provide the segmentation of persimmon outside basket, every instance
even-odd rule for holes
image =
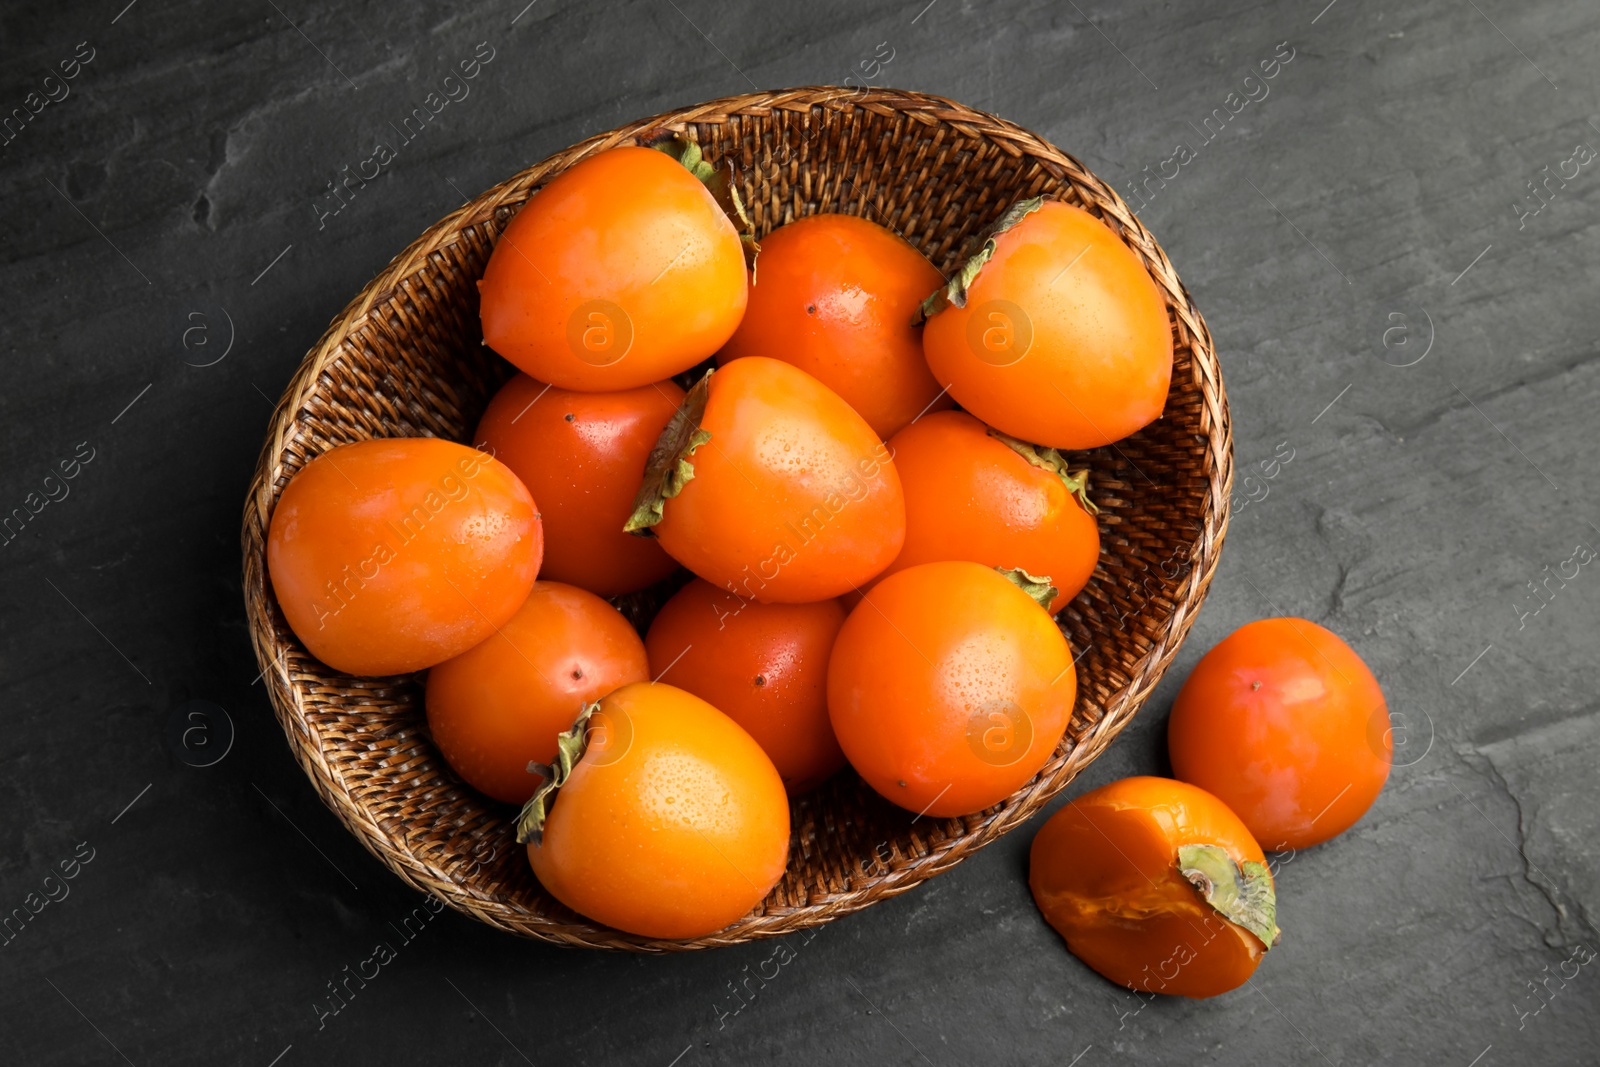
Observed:
[[[243,521],[244,590],[251,635],[274,707],[295,756],[322,798],[364,846],[409,884],[499,929],[562,944],[655,952],[727,945],[809,928],[904,892],[1021,825],[1107,746],[1155,687],[1192,623],[1211,581],[1227,524],[1232,471],[1230,420],[1209,331],[1161,248],[1115,192],[1070,156],[1013,123],[938,97],[905,91],[807,87],[731,97],[625,125],[557,153],[481,194],[432,226],[359,293],[306,356],[278,404],[250,489]],[[964,818],[916,818],[884,801],[847,769],[793,804],[791,854],[786,875],[756,910],[717,934],[686,941],[650,940],[598,926],[562,906],[540,887],[513,836],[514,809],[482,798],[453,775],[428,738],[421,675],[375,678],[340,675],[308,654],[289,629],[270,589],[264,540],[278,495],[305,462],[337,445],[369,438],[430,435],[464,442],[509,367],[482,344],[475,283],[506,221],[549,179],[583,158],[663,129],[691,135],[714,163],[732,159],[758,235],[798,217],[825,211],[863,215],[902,234],[947,275],[1008,205],[1040,193],[1081,207],[1101,218],[1145,262],[1169,306],[1176,352],[1171,390],[1163,417],[1129,440],[1068,458],[1089,467],[1103,545],[1094,579],[1058,619],[1078,659],[1079,697],[1068,733],[1044,770],[1000,806]]]

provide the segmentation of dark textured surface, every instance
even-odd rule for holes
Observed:
[[[24,908],[64,860],[77,874],[0,951],[5,1063],[479,1063],[912,1062],[1593,1063],[1600,987],[1600,880],[1597,681],[1600,575],[1548,579],[1581,545],[1600,547],[1593,407],[1600,396],[1600,169],[1568,163],[1579,144],[1600,147],[1600,13],[1592,5],[1426,2],[1400,14],[1368,0],[1258,5],[962,4],[767,6],[686,2],[454,6],[114,3],[0,13],[0,108],[18,107],[85,40],[94,58],[0,150],[6,315],[0,321],[0,510],[45,504],[3,552],[0,908]],[[1194,633],[1155,699],[1069,793],[1164,766],[1163,725],[1173,692],[1203,648],[1256,616],[1298,613],[1340,632],[1379,673],[1402,733],[1390,786],[1354,831],[1280,864],[1284,940],[1247,988],[1210,1002],[1135,1000],[1084,969],[1036,915],[1025,886],[1026,829],[902,899],[794,939],[666,959],[569,952],[511,939],[448,912],[433,918],[422,904],[345,835],[297,771],[261,694],[242,619],[236,537],[242,495],[275,396],[328,320],[391,255],[461,199],[570,142],[633,117],[751,87],[841,81],[849,75],[950,96],[1038,130],[1127,191],[1185,143],[1195,154],[1141,209],[1208,317],[1228,380],[1243,485],[1222,567]],[[476,80],[335,216],[327,188],[483,41],[495,52]],[[384,942],[395,955],[334,1015],[327,988]],[[1294,56],[1235,117],[1250,69],[1285,40]],[[221,717],[186,719],[192,698],[220,703],[237,734],[218,763]]]

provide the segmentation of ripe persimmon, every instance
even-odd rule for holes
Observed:
[[[1037,906],[1074,955],[1109,980],[1130,989],[1200,998],[1221,994],[1246,982],[1278,935],[1275,887],[1261,848],[1238,817],[1220,800],[1194,785],[1157,777],[1130,777],[1082,794],[1055,813],[1038,832],[1031,846],[1029,883]]]
[[[753,273],[746,312],[737,330],[716,357],[720,365],[745,356],[768,356],[793,364],[833,389],[866,420],[880,437],[888,439],[923,411],[953,406],[929,370],[922,353],[921,332],[911,321],[922,300],[944,280],[923,254],[897,234],[863,217],[823,212],[778,227],[762,239],[757,271]]]
[[[837,599],[801,604],[769,604],[739,598],[697,578],[670,598],[654,618],[645,639],[652,679],[681,687],[712,704],[750,733],[772,760],[791,796],[810,790],[838,770],[845,762],[828,717],[826,690],[829,655],[847,612]]]
[[[907,518],[905,544],[884,576],[927,562],[962,559],[1004,569],[1020,569],[1046,580],[1058,591],[1046,610],[1055,615],[1088,583],[1098,560],[1100,539],[1087,494],[1088,471],[1070,472],[1064,459],[1053,449],[1037,448],[994,431],[964,412],[937,412],[919,418],[888,441],[905,494]]]
[[[331,449],[307,463],[284,488],[272,516],[267,541],[267,563],[273,590],[291,629],[312,654],[335,670],[357,675],[386,675],[420,670],[460,654],[485,639],[517,612],[538,575],[543,549],[541,522],[532,495],[507,466],[473,448],[433,438],[393,438],[358,442]]]
[[[1236,812],[1259,841],[1276,850],[1307,848],[1340,834],[1360,819],[1381,792],[1391,768],[1393,742],[1385,697],[1368,667],[1344,641],[1327,629],[1301,618],[1268,618],[1244,625],[1213,647],[1197,663],[1176,698],[1168,725],[1168,747],[1175,776],[1216,794]]]
[[[1076,694],[1076,674],[1067,640],[1034,596],[994,569],[965,560],[927,563],[895,573],[874,586],[850,614],[836,640],[828,671],[828,705],[836,736],[850,763],[877,792],[909,811],[941,817],[971,814],[1001,802],[1028,781],[1050,758],[1069,723]]]
[[[561,740],[553,779],[529,802],[517,827],[536,877],[559,901],[589,918],[627,932],[655,938],[692,938],[714,933],[752,910],[784,874],[790,834],[788,801],[779,774],[758,744],[735,722],[698,697],[669,685],[645,682],[623,686],[592,705]]]
[[[474,439],[514,471],[540,503],[546,541],[542,577],[575,585],[606,597],[639,590],[669,576],[678,566],[655,542],[622,532],[641,484],[649,452],[684,397],[683,390],[669,380],[618,392],[587,393],[555,388],[518,374],[499,389],[479,423]]]
[[[692,146],[682,161],[652,148],[625,145],[597,153],[568,168],[532,195],[500,235],[480,283],[480,312],[485,342],[532,377],[568,389],[595,391],[628,389],[672,377],[711,356],[736,329],[747,303],[746,261],[738,230],[693,168],[710,173]]]
[[[905,536],[905,510],[901,486],[886,447],[860,415],[816,378],[780,360],[751,355],[708,373],[692,390],[656,445],[628,530],[650,530],[669,555],[712,584],[746,598],[791,604],[832,598],[865,583],[895,559]]]
[[[1161,415],[1169,387],[1173,356],[1171,326],[1164,299],[1142,261],[1105,224],[1079,208],[1056,201],[1033,199],[1016,204],[1001,220],[993,235],[947,286],[925,302],[924,350],[930,369],[962,407],[986,423],[1022,440],[1062,449],[1089,449],[1109,444],[1135,432]]]
[[[615,608],[591,592],[563,583],[539,580],[515,615],[482,643],[430,669],[426,686],[426,711],[434,741],[451,767],[476,789],[498,800],[520,804],[528,800],[542,780],[527,769],[530,761],[549,765],[556,756],[558,736],[569,728],[585,706],[624,684],[649,680],[647,656],[636,630]]]

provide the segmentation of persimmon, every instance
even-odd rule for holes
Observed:
[[[683,390],[669,380],[618,392],[589,393],[560,389],[519,374],[510,379],[490,402],[473,438],[516,473],[540,503],[545,541],[542,577],[572,584],[606,597],[639,590],[669,576],[678,566],[654,541],[623,533],[651,449],[684,397]]]
[[[1381,792],[1391,768],[1393,743],[1385,698],[1370,669],[1340,637],[1303,618],[1268,618],[1244,625],[1213,647],[1197,663],[1176,698],[1168,724],[1168,747],[1175,776],[1214,793],[1236,812],[1259,841],[1276,850],[1307,848],[1340,834],[1360,819]]]
[[[842,767],[845,761],[829,721],[826,694],[829,655],[847,612],[837,599],[801,604],[768,604],[740,598],[696,578],[665,603],[652,622],[645,639],[651,678],[678,686],[708,701],[750,733],[772,760],[791,796],[810,790]]]
[[[1020,569],[1045,579],[1058,590],[1047,609],[1052,615],[1060,611],[1088,583],[1098,561],[1100,538],[1089,500],[1087,470],[1072,471],[1056,450],[1032,446],[994,431],[964,412],[937,412],[919,418],[888,441],[906,500],[906,537],[900,553],[884,576],[927,562],[962,559],[1005,569]]]
[[[482,643],[430,669],[426,685],[426,713],[434,741],[451,767],[476,789],[500,801],[522,804],[531,797],[541,778],[528,772],[528,763],[550,764],[556,756],[558,735],[567,730],[584,707],[622,685],[650,679],[646,651],[635,629],[615,608],[591,592],[563,583],[539,580],[515,615]]]
[[[624,390],[668,378],[710,357],[736,329],[747,303],[746,267],[740,234],[702,179],[711,173],[694,146],[682,145],[682,161],[654,148],[623,146],[599,152],[566,169],[533,194],[500,235],[480,283],[480,312],[485,343],[532,377],[568,389],[591,391]]]
[[[716,357],[720,365],[745,356],[768,356],[793,364],[833,389],[866,420],[880,437],[887,439],[924,411],[950,407],[954,403],[935,380],[922,354],[921,330],[911,324],[919,304],[944,279],[923,254],[897,234],[863,217],[823,212],[778,227],[762,239],[757,269],[752,276],[747,307],[740,325]]]
[[[796,603],[832,598],[865,583],[895,559],[905,536],[905,509],[901,486],[886,447],[860,415],[816,378],[780,360],[751,355],[709,372],[691,391],[654,449],[628,530],[648,530],[672,557],[707,581],[736,595],[768,602]]]
[[[267,560],[272,589],[290,627],[312,655],[334,669],[354,675],[387,675],[421,670],[460,654],[485,639],[517,612],[538,575],[543,549],[541,521],[533,498],[509,467],[474,449],[430,437],[367,440],[330,449],[304,465],[283,490],[272,516],[267,539]]]
[[[1063,936],[1070,951],[1102,976],[1129,989],[1201,998],[1222,994],[1246,982],[1278,936],[1275,887],[1260,846],[1240,820],[1222,801],[1194,785],[1156,777],[1129,777],[1085,793],[1056,812],[1035,835],[1030,852],[1029,887],[1044,918]]]
[[[941,817],[975,813],[1003,801],[1036,774],[1051,757],[1070,720],[1076,693],[1076,673],[1068,642],[1039,602],[1050,598],[1049,587],[1026,590],[996,570],[967,560],[927,563],[898,572],[875,585],[849,615],[835,642],[828,673],[828,706],[835,734],[850,763],[875,791],[909,811]]]
[[[588,707],[570,732],[562,735],[551,780],[530,800],[517,827],[536,877],[553,896],[581,915],[627,932],[654,938],[692,938],[711,934],[747,914],[784,875],[790,832],[788,801],[779,774],[755,740],[732,720],[695,695],[667,684],[637,683],[621,687]]]
[[[1022,440],[1060,449],[1089,449],[1109,444],[1137,431],[1162,414],[1171,378],[1173,351],[1171,327],[1164,299],[1142,261],[1103,223],[1083,210],[1063,203],[1036,198],[1016,204],[999,222],[992,236],[954,278],[925,303],[924,351],[931,371],[964,408],[986,423]]]

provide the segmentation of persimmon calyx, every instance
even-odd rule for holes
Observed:
[[[1275,890],[1270,872],[1264,864],[1246,860],[1238,865],[1223,847],[1212,845],[1185,845],[1179,847],[1177,857],[1178,870],[1196,889],[1202,898],[1223,917],[1253,933],[1268,950],[1281,940],[1281,931],[1277,924]]]
[[[587,744],[587,730],[591,715],[600,707],[596,702],[583,706],[571,729],[558,735],[555,762],[550,766],[530,764],[530,770],[538,769],[544,780],[522,809],[515,824],[516,839],[519,844],[542,844],[542,836],[550,805],[554,802],[555,795],[570,777],[574,767],[583,757]]]
[[[648,146],[673,157],[705,186],[737,231],[748,269],[754,274],[759,247],[753,223],[738,191],[737,172],[731,159],[715,166],[706,158],[696,142],[681,134],[663,134],[647,142]]]
[[[1048,611],[1050,605],[1059,593],[1058,588],[1052,584],[1048,576],[1035,576],[1023,569],[994,567],[997,572],[1011,582],[1037,602],[1040,606]]]
[[[755,228],[738,190],[737,175],[734,165],[731,161],[726,161],[703,183],[733,224],[738,233],[747,268],[752,274],[751,284],[754,284],[760,246],[755,236]]]
[[[970,287],[996,251],[996,240],[1041,206],[1046,198],[1039,196],[1016,202],[990,227],[979,250],[965,261],[948,282],[925,299],[913,317],[912,325],[919,325],[947,307],[965,308]]]
[[[644,480],[634,502],[634,509],[623,530],[641,536],[649,536],[648,530],[662,520],[666,501],[678,495],[695,474],[691,459],[697,449],[711,440],[710,432],[702,429],[699,424],[705,410],[713,367],[694,385],[665,427],[647,459]]]
[[[1098,514],[1099,510],[1088,495],[1088,484],[1089,472],[1087,468],[1070,471],[1068,462],[1057,449],[1040,447],[1005,434],[993,428],[989,428],[988,433],[1009,446],[1032,465],[1053,472],[1090,515]]]
[[[648,142],[648,147],[661,151],[675,159],[703,183],[708,183],[717,169],[704,156],[696,141],[684,135],[668,133]]]

